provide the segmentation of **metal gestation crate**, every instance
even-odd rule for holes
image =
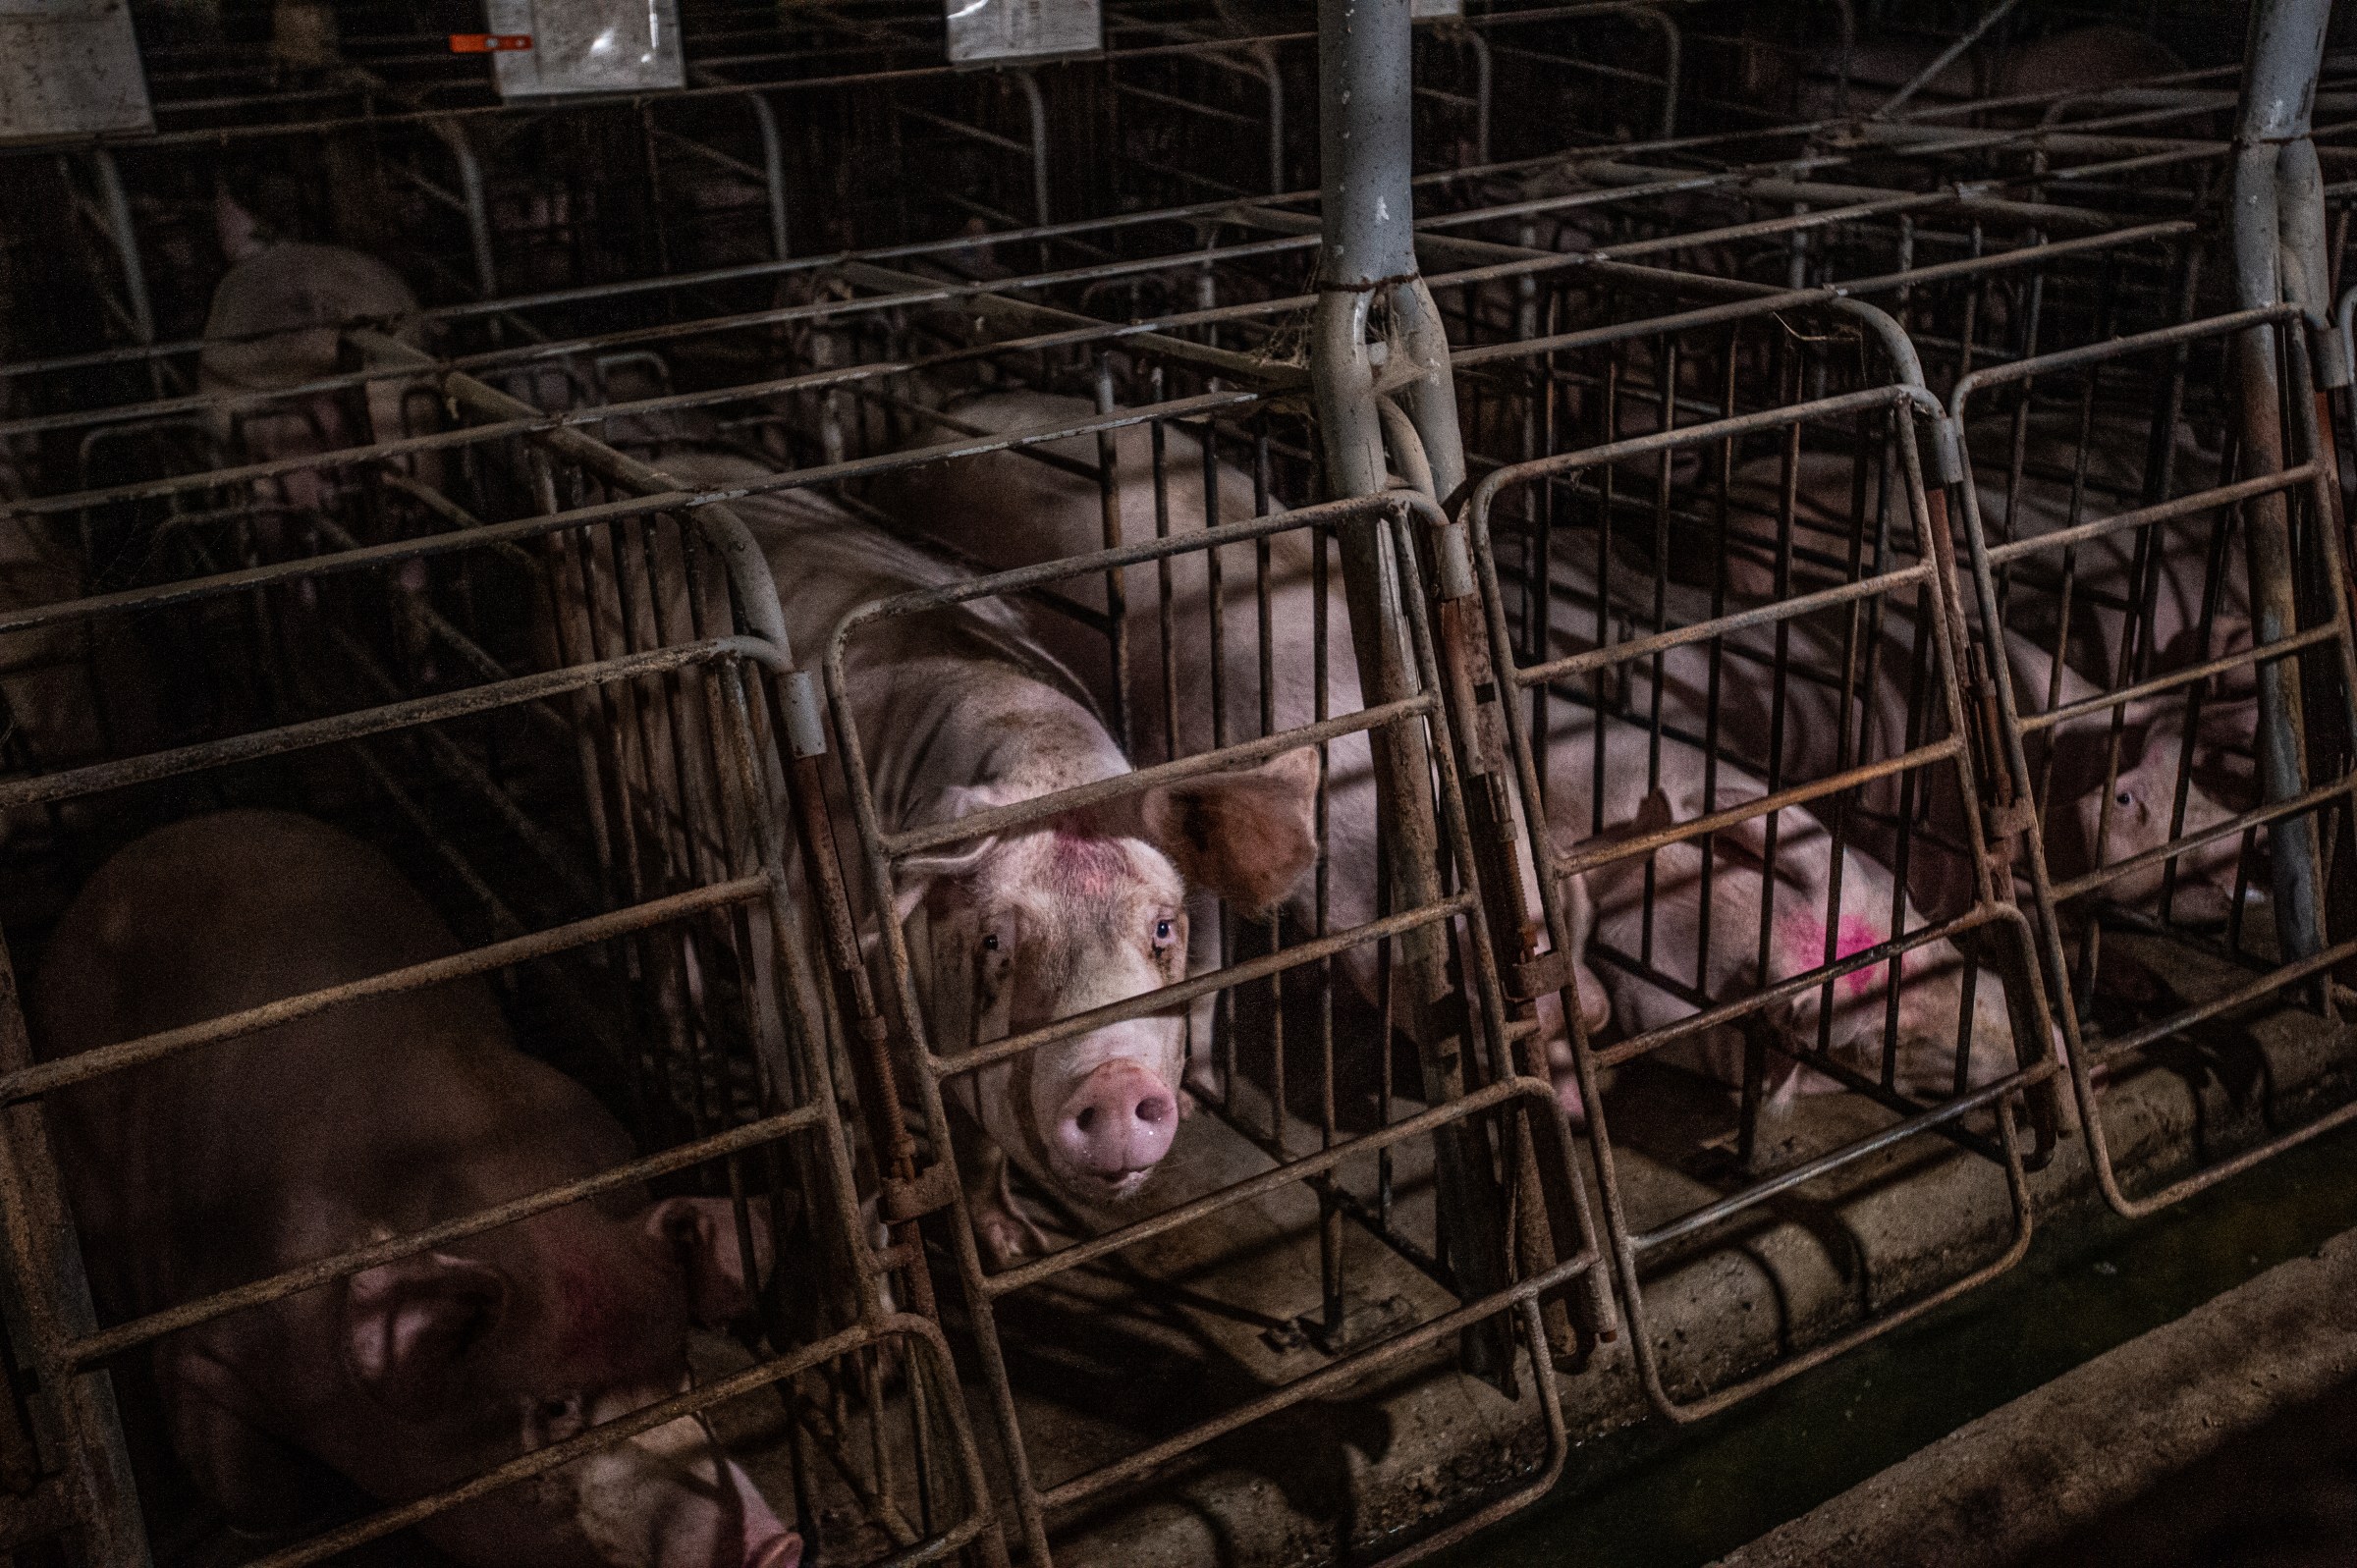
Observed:
[[[1985,876],[1971,728],[1960,721],[1959,605],[1915,445],[1918,424],[1940,412],[1907,337],[1885,312],[1828,291],[1726,288],[1652,266],[1643,242],[1623,263],[1609,244],[1592,252],[1584,297],[1554,283],[1544,311],[1524,293],[1515,328],[1454,355],[1475,473],[1465,506],[1491,609],[1486,633],[1519,716],[1514,759],[1532,813],[1531,853],[1547,866],[1547,919],[1559,946],[1573,939],[1569,876],[1582,875],[1598,923],[1587,956],[1616,998],[1657,997],[1654,1024],[1618,1017],[1619,1039],[1579,1045],[1576,1064],[1640,1368],[1656,1408],[1691,1420],[1807,1368],[2004,1270],[2027,1246],[2031,1214],[2023,1170],[2050,1158],[2062,1122],[2028,928],[2006,886]],[[1648,1293],[1685,1289],[1769,1200],[1802,1189],[1829,1203],[1881,1182],[1905,1142],[1929,1131],[1954,1140],[1990,1164],[2011,1223],[1964,1271],[1880,1279],[1866,1310],[1760,1344],[1695,1346],[1700,1365],[1671,1366]],[[1647,1181],[1629,1197],[1599,1090],[1601,1070],[1712,1039],[1742,1092],[1702,1192]],[[1899,995],[1870,977],[1897,951],[1952,941],[1972,957],[1938,1051],[1914,1021],[1902,1080]],[[1790,1082],[1804,1059],[1858,1102],[1794,1135],[1762,1133],[1765,1089]],[[1897,908],[1890,885],[1856,887],[1852,846],[1897,875],[1937,853],[1950,865],[1946,901]],[[1832,1054],[1836,982],[1890,1000],[1889,1010]],[[1561,270],[1561,254],[1445,239],[1463,258]],[[1975,987],[2001,1000],[1990,1023],[2014,1049],[1970,1051]],[[1830,936],[1806,955],[1773,956],[1770,939],[1800,918]],[[2033,1088],[2034,1140],[2019,1142],[2011,1095]],[[1773,1021],[1803,997],[1818,999],[1807,1033]],[[1739,892],[1722,913],[1713,889],[1727,878]],[[1690,290],[1720,303],[1665,309]],[[1652,321],[1621,301],[1662,298]],[[1798,868],[1780,878],[1779,838]],[[1714,848],[1732,830],[1749,848]],[[1432,280],[1447,311],[1453,285]]]
[[[1383,411],[1394,489],[1329,502],[1306,339],[1322,216],[1307,204],[1311,39],[1176,7],[1110,11],[1103,61],[954,78],[902,8],[687,10],[689,86],[631,105],[570,106],[528,121],[398,36],[351,50],[393,86],[160,90],[156,137],[75,154],[115,340],[13,366],[5,443],[31,495],[6,522],[67,543],[77,580],[0,629],[100,696],[161,694],[160,723],[122,703],[70,753],[6,758],[8,936],[28,957],[79,877],[144,825],[238,800],[293,803],[383,841],[455,917],[466,950],[379,988],[496,973],[522,1031],[622,1108],[648,1154],[597,1182],[677,1181],[768,1204],[806,1286],[696,1383],[776,1503],[828,1559],[1088,1561],[1178,1541],[1273,1474],[1291,1523],[1234,1539],[1267,1558],[1428,1550],[1552,1485],[1622,1322],[1652,1406],[1687,1420],[1788,1378],[2001,1272],[2028,1244],[2039,1166],[2083,1139],[2114,1203],[2139,1211],[2331,1124],[2342,1036],[2323,1030],[2293,1132],[2237,1141],[2190,1181],[2135,1188],[2107,1120],[2133,1061],[2234,1047],[2203,1032],[2340,1006],[2349,736],[2346,607],[2295,597],[2282,638],[2170,665],[2151,642],[2159,576],[2090,586],[2099,540],[2154,541],[2218,564],[2264,531],[2336,589],[2346,393],[2308,366],[2322,300],[2235,310],[2203,224],[2233,155],[2209,78],[2174,97],[1908,110],[1859,127],[1728,129],[1691,92],[1695,13],[1610,4],[1435,25],[1422,38],[1418,251],[1451,342],[1468,482],[1442,496],[1413,419]],[[905,858],[1305,744],[1338,755],[1365,733],[1404,759],[1372,918],[1338,924],[1328,859],[1309,920],[1223,923],[1218,965],[1113,1010],[1196,1009],[1195,1121],[1139,1211],[1050,1218],[1065,1244],[1003,1271],[985,1265],[957,1183],[959,1087],[1114,1014],[1009,1029],[917,976],[956,944],[886,921]],[[1208,637],[1253,654],[1203,719],[1117,677],[1092,694],[1139,771],[932,831],[882,822],[843,673],[860,638],[952,604],[1008,603],[1053,647],[1169,671],[1182,626],[1161,584],[1213,575]],[[2313,838],[2314,941],[2238,896],[2225,935],[2047,867],[2055,693],[2019,681],[1999,642],[2018,625],[2098,690],[2070,715],[2125,730],[2128,704],[2205,705],[2238,672],[2295,668],[2307,755],[2228,823],[2172,823],[2146,867],[2249,838],[2237,879],[2274,888]],[[307,233],[340,234],[327,149],[343,141],[415,233],[423,350],[352,322],[336,376],[227,402],[194,396],[192,324],[145,283],[229,145],[293,185]],[[98,1560],[137,1563],[137,1501],[102,1372],[161,1332],[580,1196],[563,1189],[135,1325],[93,1321],[39,1143],[38,1097],[82,1070],[33,1062],[11,998],[9,1263],[35,1431],[7,1429],[0,1460],[36,1483],[11,1537],[82,1525]],[[766,492],[811,491],[907,534],[895,488],[1008,463],[1103,499],[1102,544],[862,608],[825,644],[786,647],[744,516]],[[1676,1283],[1750,1245],[1781,1206],[1927,1181],[1964,1169],[1996,1226],[1795,1331],[1677,1349]],[[1353,708],[1319,630],[1305,723],[1279,725],[1269,559],[1314,559],[1316,614],[1397,655]],[[370,379],[408,388],[402,428],[322,456],[254,460],[253,435],[324,395],[361,418]],[[1674,1006],[1548,1058],[1536,1008],[1587,967]],[[1713,1037],[1737,1070],[1665,1130],[1605,1086]],[[1568,54],[1609,38],[1637,141],[1600,120],[1540,145]],[[2284,372],[2282,461],[2256,467],[2223,364],[2260,333]],[[1956,1018],[2001,996],[2003,1028],[1937,1039],[1901,1017],[1905,979],[1955,947]],[[1836,871],[1681,932],[1673,872],[1786,886],[1809,855]],[[1439,1505],[1367,1433],[1454,1410]],[[2106,956],[2136,946],[2205,966],[2201,995],[2122,1000]],[[960,188],[954,218],[881,177],[831,200],[828,170],[855,146]],[[683,448],[758,456],[775,476],[722,493],[675,484],[664,464]],[[1079,412],[1010,431],[965,418],[962,398],[1017,388],[1063,395]],[[1966,872],[1905,921],[1848,849],[1911,878],[1941,855]],[[1227,136],[1218,191],[1168,183],[1174,126]],[[1652,816],[1604,811],[1598,765],[1665,794],[1697,755],[1704,783]],[[271,1551],[290,1568],[413,1519],[428,1499]],[[675,196],[696,167],[745,198],[696,232]],[[1757,957],[1796,910],[1827,934],[1804,963]],[[1773,1090],[1803,1066],[1841,1090],[1795,1118]],[[1578,930],[1570,877],[1615,894],[1613,930]],[[1387,977],[1363,1004],[1336,970],[1370,946]],[[264,1021],[243,1017],[132,1052],[194,1049]],[[2232,435],[2170,466],[2176,423]],[[1738,948],[1755,966],[1706,991],[1696,977]],[[474,1487],[567,1461],[571,1447],[501,1468]],[[2219,749],[2264,767],[2250,720]],[[724,597],[674,601],[728,561]],[[2225,568],[2201,578],[2213,630]]]
[[[73,880],[145,826],[223,804],[293,805],[381,840],[449,911],[466,946],[453,956],[59,1061],[36,1061],[11,988],[7,1018],[7,1246],[34,1428],[10,1431],[10,1468],[29,1482],[6,1518],[12,1542],[77,1530],[91,1561],[147,1561],[139,1496],[159,1479],[128,1468],[111,1391],[155,1340],[581,1200],[652,1185],[736,1199],[739,1246],[763,1225],[779,1258],[822,1263],[781,1271],[754,1338],[699,1344],[694,1388],[466,1482],[264,1550],[271,1564],[316,1562],[687,1414],[720,1426],[808,1541],[844,1558],[923,1561],[1000,1541],[948,1345],[915,1292],[888,1290],[858,1205],[866,1180],[830,1046],[845,1030],[807,975],[798,849],[782,813],[773,690],[791,660],[775,638],[776,589],[710,508],[691,519],[639,463],[356,324],[351,339],[494,431],[439,430],[308,459],[213,470],[214,448],[146,447],[185,471],[80,492],[67,485],[12,506],[11,529],[75,547],[106,576],[38,606],[12,606],[4,632],[86,658],[102,692],[129,698],[103,759],[40,759],[0,785],[9,818],[47,810],[57,874],[29,881],[12,843],[12,937],[42,935]],[[64,1088],[375,995],[396,995],[463,976],[499,980],[523,1040],[597,1092],[633,1129],[644,1153],[620,1166],[129,1321],[95,1321],[42,1123],[42,1102]],[[736,561],[722,622],[673,625],[659,605],[638,614],[636,558]],[[522,627],[564,627],[569,598],[606,642],[537,647]],[[298,506],[278,478],[344,470]],[[152,1542],[165,1555],[202,1546],[201,1538]]]

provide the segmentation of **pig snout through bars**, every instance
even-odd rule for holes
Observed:
[[[913,979],[940,1051],[953,1052],[1056,1020],[1140,996],[1185,978],[1189,947],[1188,891],[1195,890],[1258,918],[1282,902],[1314,863],[1315,753],[1296,749],[1255,766],[1180,781],[906,857],[896,867],[897,920],[909,934]],[[977,603],[883,619],[854,631],[846,647],[845,681],[881,828],[889,834],[943,824],[1132,771],[1076,680],[1003,604]],[[1175,1141],[1188,1050],[1185,1015],[1173,1008],[1105,1025],[947,1081],[948,1094],[986,1133],[967,1163],[978,1239],[1002,1264],[1047,1243],[1009,1186],[1007,1162],[1083,1210],[1133,1199]],[[838,623],[865,604],[960,580],[956,568],[799,490],[776,490],[733,502],[769,561],[797,658],[815,666]],[[774,478],[760,463],[731,455],[684,448],[664,456],[664,471],[690,488],[737,490]],[[697,581],[710,624],[728,624],[727,587],[714,567]],[[601,580],[598,615],[622,614]]]

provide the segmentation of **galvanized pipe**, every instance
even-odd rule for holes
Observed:
[[[2323,276],[2322,260],[2284,265],[2283,168],[2288,147],[2305,144],[2311,151],[2298,167],[2313,167],[2310,120],[2330,0],[2265,0],[2252,12],[2237,134],[2231,200],[2232,251],[2238,303],[2245,309],[2265,308],[2286,298],[2321,309],[2322,297],[2299,298]],[[2281,414],[2285,373],[2270,328],[2253,325],[2235,339],[2240,460],[2247,477],[2270,475],[2287,465]],[[2298,626],[2287,503],[2283,494],[2271,492],[2252,498],[2246,538],[2254,642],[2263,646],[2289,637]],[[2312,816],[2275,824],[2271,857],[2276,924],[2283,952],[2292,959],[2311,957],[2325,946],[2319,838]],[[2296,666],[2273,661],[2259,669],[2259,752],[2265,797],[2273,803],[2297,797],[2306,787],[2306,743]]]
[[[1464,464],[1444,327],[1416,268],[1412,193],[1412,21],[1409,0],[1319,0],[1322,254],[1312,329],[1311,379],[1330,493],[1339,499],[1378,494],[1388,485],[1376,373],[1403,353],[1419,378],[1400,395],[1422,437],[1441,498],[1461,483]],[[1403,701],[1422,685],[1399,616],[1402,571],[1390,531],[1373,519],[1339,529],[1346,601],[1364,696],[1371,705]],[[1484,1128],[1458,1125],[1434,1134],[1442,1246],[1467,1294],[1488,1297],[1506,1285],[1505,1212]],[[1371,733],[1380,829],[1387,845],[1393,908],[1426,908],[1442,898],[1431,792],[1432,761],[1420,732],[1397,726]],[[1402,935],[1398,978],[1410,996],[1408,1026],[1418,1045],[1429,1104],[1453,1103],[1466,1089],[1465,1039],[1439,1012],[1451,992],[1446,932],[1422,927]],[[1466,1370],[1485,1377],[1504,1377],[1509,1353],[1491,1324],[1462,1341]],[[1392,315],[1381,345],[1369,345],[1368,332],[1379,304]]]

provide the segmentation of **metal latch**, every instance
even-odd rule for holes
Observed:
[[[1518,1001],[1532,1001],[1545,995],[1562,991],[1571,985],[1573,968],[1569,952],[1556,949],[1514,964],[1508,972],[1507,993],[1511,1000]]]
[[[880,1186],[879,1207],[882,1218],[890,1224],[904,1223],[950,1207],[956,1194],[955,1166],[949,1162],[938,1162],[910,1179],[885,1178]]]

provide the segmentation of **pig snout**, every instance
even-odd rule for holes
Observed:
[[[1122,1185],[1143,1177],[1171,1149],[1179,1115],[1176,1094],[1157,1074],[1136,1062],[1117,1059],[1090,1070],[1059,1109],[1053,1134],[1057,1150],[1080,1172],[1109,1184]]]
[[[650,1430],[582,1462],[579,1524],[598,1559],[609,1568],[795,1568],[801,1554],[801,1540],[779,1519],[748,1475],[722,1452],[700,1422],[683,1417]]]

